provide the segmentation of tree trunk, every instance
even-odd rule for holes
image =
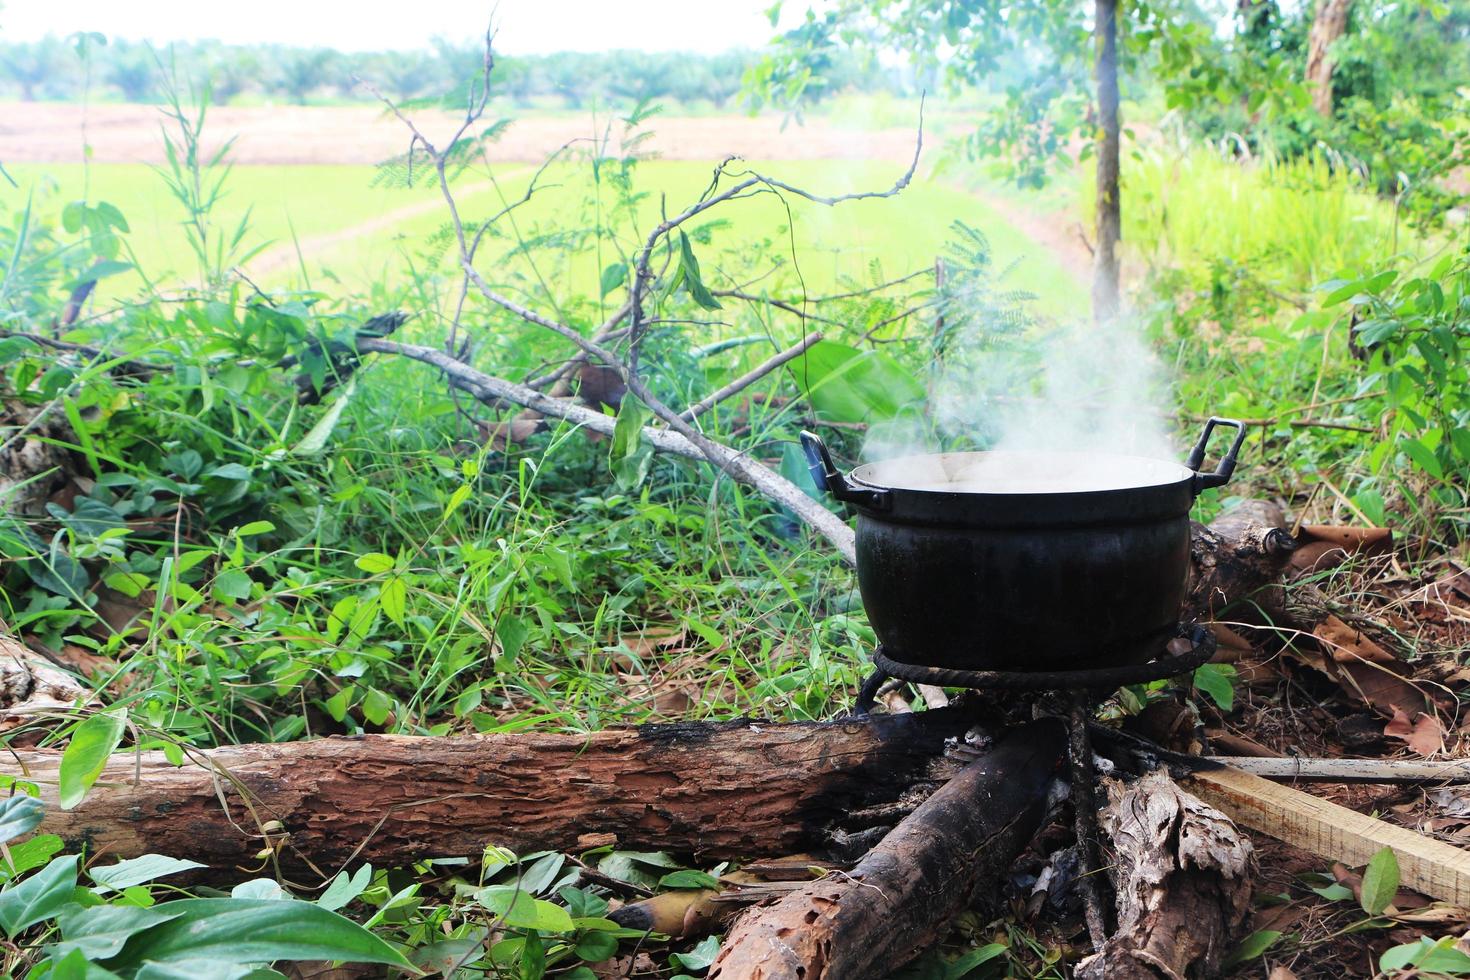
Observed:
[[[996,893],[1009,868],[1039,827],[1050,782],[1066,751],[1062,727],[1053,721],[1034,723],[1012,733],[995,751],[971,765],[928,799],[869,852],[852,871],[813,882],[771,904],[751,910],[736,921],[708,975],[709,980],[881,980],[948,932],[952,918],[981,893]]]
[[[1320,0],[1308,37],[1308,50],[1304,77],[1311,95],[1312,106],[1317,113],[1325,118],[1330,118],[1333,112],[1332,79],[1335,66],[1330,56],[1330,48],[1346,31],[1351,0]]]
[[[125,858],[156,851],[223,869],[260,863],[256,855],[270,847],[285,869],[333,871],[352,860],[396,865],[433,856],[476,856],[491,842],[522,852],[544,849],[577,850],[579,837],[592,832],[613,834],[624,848],[677,850],[712,859],[793,853],[822,844],[830,827],[855,829],[890,823],[893,818],[864,818],[863,808],[892,806],[905,793],[948,778],[961,764],[944,758],[945,739],[962,738],[977,718],[962,708],[825,723],[678,723],[579,735],[523,734],[438,738],[373,735],[292,743],[246,745],[192,753],[192,762],[173,767],[159,752],[116,755],[84,803],[67,812],[56,805],[58,750],[30,750],[12,754],[0,771],[38,783],[49,808],[41,832],[88,844],[93,853]]]
[[[1101,324],[1116,317],[1121,307],[1118,247],[1121,237],[1120,181],[1120,138],[1117,39],[1117,0],[1095,0],[1097,122],[1100,134],[1096,160],[1096,243],[1092,292],[1094,319]]]

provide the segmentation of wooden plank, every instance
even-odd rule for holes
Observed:
[[[1458,906],[1470,907],[1470,852],[1362,814],[1308,794],[1232,768],[1193,772],[1184,782],[1190,790],[1244,826],[1351,867],[1362,867],[1383,847],[1392,848],[1398,860],[1402,886]]]
[[[1384,760],[1331,758],[1211,756],[1205,758],[1264,778],[1289,782],[1368,783],[1441,783],[1446,784],[1470,782],[1470,760],[1446,761]]]

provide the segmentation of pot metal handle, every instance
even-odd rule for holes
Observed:
[[[886,510],[892,505],[888,490],[862,488],[853,484],[844,477],[836,467],[824,442],[819,435],[804,429],[799,435],[812,478],[818,489],[825,491],[838,500],[875,510]]]
[[[1195,495],[1205,489],[1223,485],[1230,480],[1236,466],[1238,453],[1247,434],[1247,427],[1240,420],[1212,417],[1207,421],[1204,431],[1190,453],[1185,465],[1195,472],[1194,489]],[[1237,430],[1229,449],[1221,458],[1215,470],[1208,473],[1198,472],[1204,461],[1210,437],[1217,426],[1233,428]]]

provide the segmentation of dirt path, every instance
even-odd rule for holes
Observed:
[[[1053,258],[1075,284],[1085,290],[1090,287],[1092,276],[1092,253],[1087,241],[1082,223],[1072,215],[1054,211],[1040,212],[1028,209],[1014,199],[998,192],[965,189],[971,194],[981,200],[1021,234],[1032,241],[1042,251]]]
[[[252,275],[264,277],[279,273],[308,259],[315,258],[355,239],[364,238],[395,227],[416,217],[445,209],[445,202],[440,198],[435,198],[399,207],[357,224],[279,244],[266,250],[249,261],[245,266]],[[455,189],[455,200],[461,201],[494,189],[495,185],[489,181],[482,181]],[[531,172],[530,167],[509,171],[499,179],[513,179]]]

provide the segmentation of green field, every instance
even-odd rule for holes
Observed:
[[[718,255],[725,250],[739,255],[769,239],[795,258],[810,291],[821,292],[847,277],[864,278],[875,262],[890,277],[931,264],[944,250],[953,223],[960,220],[982,231],[990,240],[998,268],[1009,268],[1002,284],[1035,293],[1039,310],[1062,316],[1085,310],[1085,294],[1051,254],[954,179],[923,175],[897,197],[849,202],[835,208],[765,194],[711,212],[712,282],[721,283]],[[437,261],[443,249],[429,248],[432,235],[446,227],[446,214],[433,187],[375,186],[372,166],[237,166],[229,175],[226,194],[213,217],[216,227],[233,229],[248,214],[247,244],[263,250],[243,268],[262,285],[290,287],[335,280],[343,290],[404,283],[409,262]],[[163,286],[189,284],[195,273],[181,223],[182,211],[157,173],[146,165],[93,165],[90,175],[90,198],[112,202],[125,213],[132,230],[127,242],[147,278]],[[901,169],[887,162],[804,160],[752,162],[752,168],[824,194],[890,187]],[[652,227],[662,206],[674,211],[695,200],[708,183],[714,163],[652,160],[640,164],[636,188],[643,193],[634,227]],[[573,162],[548,172],[542,179],[547,191],[516,212],[515,231],[526,237],[566,230],[566,202],[593,193],[589,165]],[[534,168],[510,164],[491,174],[482,169],[465,173],[458,181],[467,221],[489,213],[521,195]],[[38,210],[48,218],[83,193],[83,168],[79,165],[23,165],[10,168],[22,188],[8,192],[15,199],[34,188]],[[576,295],[593,291],[601,268],[597,251],[566,252],[539,270],[553,293]],[[101,296],[121,300],[142,286],[139,276],[122,275],[109,280]],[[504,238],[486,254],[486,268],[494,268],[497,255],[515,244]],[[627,251],[636,246],[632,240],[614,243]]]

